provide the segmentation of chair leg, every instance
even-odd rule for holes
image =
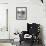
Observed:
[[[21,42],[20,40],[20,44],[21,46]]]
[[[31,45],[29,46],[33,46],[34,42],[32,38]]]

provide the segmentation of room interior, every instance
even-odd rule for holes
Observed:
[[[32,45],[30,45],[32,43],[33,44],[33,42],[35,43],[35,40],[34,39],[38,38],[38,40],[36,40],[36,42],[38,42],[39,43],[40,40],[40,43],[42,43],[42,46],[46,46],[46,16],[45,15],[46,15],[46,0],[0,0],[0,46],[32,46]],[[27,41],[27,40],[30,41],[30,38],[32,38],[34,41],[29,43],[29,44],[25,42],[24,42],[25,40]],[[41,44],[40,45],[35,45],[35,46],[41,46]],[[24,35],[22,35],[24,31],[25,33]],[[23,36],[27,36],[27,37],[23,37]],[[40,25],[40,26],[37,26],[37,25]],[[40,36],[39,36],[39,33],[40,33]],[[31,26],[32,24],[33,26]],[[27,31],[29,31],[28,33]],[[28,37],[30,35],[30,37]],[[25,38],[24,40],[23,38]],[[41,39],[39,40],[39,38]],[[21,40],[23,41],[21,42]],[[30,33],[33,32],[33,33]],[[23,15],[21,16],[21,15]],[[27,24],[27,23],[29,23]],[[28,25],[28,24],[30,24]],[[40,30],[38,31],[38,30]],[[30,32],[30,31],[32,31]],[[41,31],[39,32],[39,31]],[[34,24],[34,25],[33,24]],[[29,27],[28,27],[29,26]],[[36,30],[37,30],[37,31]],[[36,31],[36,32],[35,32]],[[36,34],[36,35],[35,35]],[[21,36],[20,35],[21,35]],[[22,38],[21,38],[22,37]],[[42,42],[41,42],[42,41]],[[34,46],[34,45],[33,46]]]

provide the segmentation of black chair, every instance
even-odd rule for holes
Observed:
[[[20,45],[22,41],[25,41],[24,36],[26,34],[32,35],[32,38],[28,41],[31,41],[32,46],[34,42],[39,43],[40,38],[39,40],[40,27],[40,24],[33,23],[31,24],[27,23],[27,31],[22,31],[22,34],[18,35],[20,36]],[[27,40],[27,39],[26,38],[26,40]]]

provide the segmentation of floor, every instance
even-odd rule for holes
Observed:
[[[18,46],[32,46],[29,44],[24,42],[23,41],[21,45]],[[40,44],[38,44],[34,45],[36,44],[32,45],[35,46],[44,46]]]
[[[0,46],[15,46],[17,45],[13,45],[10,43],[0,43]],[[19,44],[16,46],[32,46],[29,44],[24,42],[23,41],[21,45]],[[43,46],[41,45],[32,45],[35,46]]]
[[[0,46],[12,46],[11,43],[0,43]]]
[[[0,43],[0,46],[27,46],[31,46],[31,43],[27,41],[28,42],[23,41],[22,40],[21,45],[20,44],[20,42],[15,42],[15,44],[13,45],[10,43]],[[36,44],[32,45],[35,46],[43,46],[40,44],[41,45]]]

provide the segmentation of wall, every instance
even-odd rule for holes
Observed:
[[[8,3],[8,0],[0,0],[0,3]]]
[[[8,39],[9,37],[9,33],[10,32],[6,31],[7,25],[7,14],[8,4],[0,4],[0,39]]]
[[[13,34],[17,29],[20,33],[22,30],[26,30],[27,28],[27,22],[30,23],[34,23],[32,22],[36,23],[40,23],[42,26],[43,31],[44,41],[46,41],[45,32],[46,34],[46,22],[45,9],[45,4],[42,4],[40,0],[26,0],[28,1],[24,0],[9,0],[9,31],[11,32],[10,35],[10,36],[13,36]],[[27,20],[16,20],[16,7],[27,7]],[[10,37],[12,38],[14,37]]]
[[[3,21],[1,17],[1,15],[5,17],[6,13],[6,11],[5,11],[8,7],[7,6],[9,5],[1,4],[0,5],[0,21],[2,20]],[[9,35],[9,33],[5,31],[1,32],[0,30],[0,40],[1,38],[4,39],[8,39],[9,37],[8,33]],[[0,43],[0,46],[13,46],[9,43]],[[0,0],[0,3],[8,3],[8,0]],[[3,25],[5,24],[4,22]],[[3,9],[3,10],[2,11],[2,9]],[[1,25],[0,26],[1,28]],[[1,22],[0,23],[1,24]]]

